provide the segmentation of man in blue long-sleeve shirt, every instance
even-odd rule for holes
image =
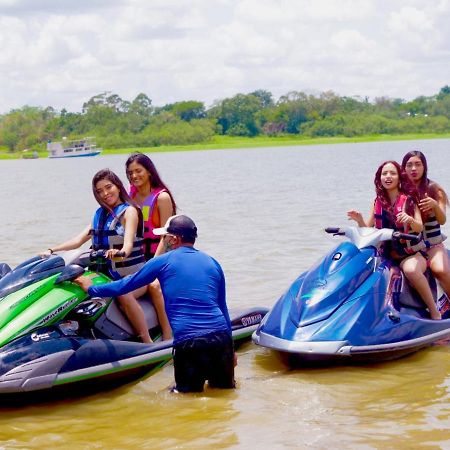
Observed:
[[[193,247],[197,234],[197,229],[194,223],[188,216],[177,215],[169,218],[164,227],[152,231],[157,235],[162,235],[166,253],[147,262],[143,268],[134,274],[108,284],[93,286],[90,278],[82,277],[76,280],[91,296],[118,296],[149,284],[157,278],[160,282],[165,301],[166,312],[174,335],[174,362],[176,390],[180,392],[201,392],[207,379],[211,387],[234,388],[234,353],[231,332],[231,325],[226,303],[225,280],[223,272],[219,264],[215,259]]]

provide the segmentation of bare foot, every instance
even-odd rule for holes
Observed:
[[[432,320],[440,320],[442,319],[441,315],[439,311],[434,311],[436,312],[431,312],[430,315]]]
[[[145,335],[147,336],[140,336],[141,339],[143,343],[152,344],[154,343],[152,339],[151,339],[149,335]]]

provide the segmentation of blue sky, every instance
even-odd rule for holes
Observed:
[[[384,96],[409,100],[420,95],[433,95],[450,82],[450,0],[118,0],[0,0],[0,114],[25,105],[61,108],[79,112],[83,102],[99,92],[110,91],[130,101],[140,92],[146,93],[157,106],[181,100],[199,100],[210,106],[216,100],[259,89],[270,90],[276,98],[290,91],[303,91],[316,94],[330,89],[340,95],[377,97]]]

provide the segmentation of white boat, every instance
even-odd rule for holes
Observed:
[[[47,149],[49,153],[49,158],[62,158],[75,157],[94,156],[100,154],[102,149],[101,148],[97,148],[95,143],[93,142],[93,138],[89,137],[77,140],[68,140],[64,136],[61,142],[52,142],[50,140],[47,144]]]

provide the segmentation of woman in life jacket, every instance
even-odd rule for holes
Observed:
[[[446,224],[446,207],[449,203],[448,196],[441,186],[435,182],[430,180],[427,175],[428,170],[427,161],[424,154],[419,151],[410,151],[404,157],[402,161],[402,168],[406,173],[409,179],[419,193],[419,207],[424,225],[423,235],[426,246],[425,250],[428,260],[428,264],[433,274],[438,280],[446,294],[450,299],[450,264],[448,254],[443,242],[446,237],[441,233],[441,225]]]
[[[126,171],[127,177],[130,183],[130,194],[134,201],[141,207],[144,220],[144,250],[146,261],[165,252],[162,238],[153,234],[153,230],[164,226],[168,218],[176,214],[176,203],[169,189],[161,179],[155,166],[151,159],[147,156],[138,152],[131,155],[126,162]],[[172,335],[170,325],[165,311],[163,295],[158,280],[150,284],[148,289],[157,313],[161,328],[164,340],[170,339]]]
[[[415,196],[406,176],[402,171],[400,165],[394,161],[385,161],[377,170],[374,181],[376,193],[376,198],[366,222],[360,212],[351,209],[347,214],[348,218],[357,222],[358,226],[365,227],[388,228],[407,233],[421,233],[423,229],[422,221],[419,209],[415,201]],[[428,308],[432,319],[439,320],[441,316],[436,305],[428,282],[424,274],[427,268],[427,262],[421,251],[424,246],[422,238],[416,241],[396,242],[392,241],[392,245],[389,251],[389,256],[398,263],[408,281],[417,291]]]
[[[136,272],[146,263],[142,249],[142,242],[143,232],[141,211],[129,196],[125,188],[117,175],[108,169],[104,169],[95,174],[92,181],[92,189],[95,197],[100,206],[95,213],[92,222],[78,235],[41,253],[42,256],[48,256],[55,252],[76,249],[91,239],[93,250],[106,250],[107,263],[96,267],[114,280]],[[119,303],[133,327],[144,343],[152,343],[148,330],[143,310],[136,298],[146,293],[146,288],[142,288],[133,292],[117,297]],[[122,256],[118,257],[115,255],[120,252]]]

